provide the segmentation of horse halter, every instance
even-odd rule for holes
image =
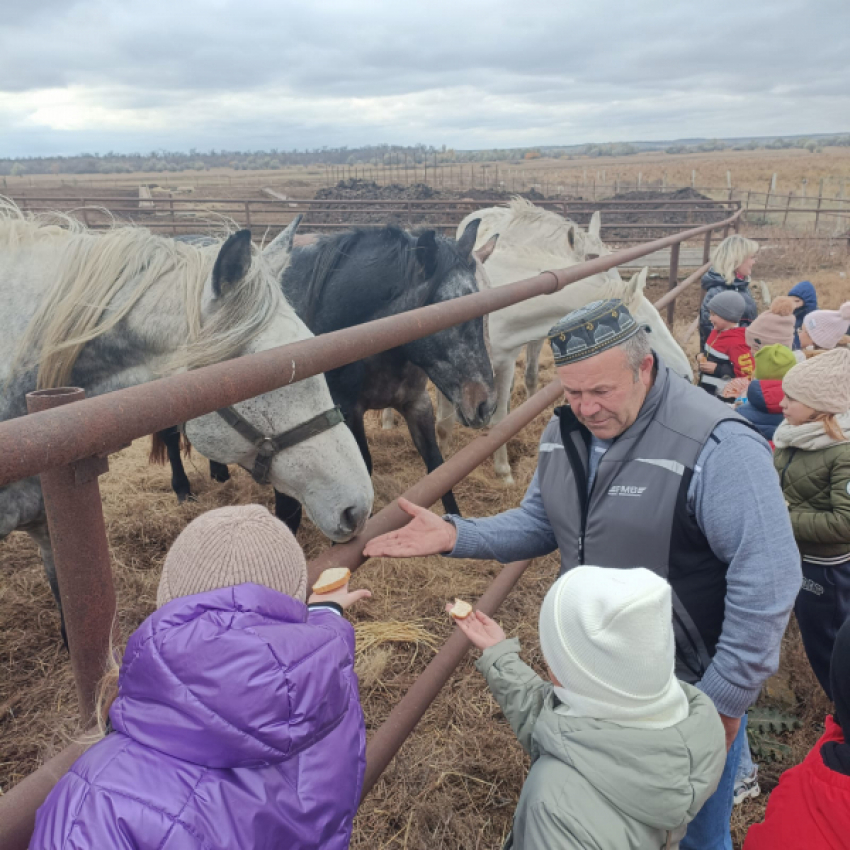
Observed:
[[[273,437],[266,436],[244,418],[231,406],[215,411],[221,418],[257,449],[257,456],[253,467],[249,472],[257,483],[262,484],[269,483],[269,473],[274,455],[285,449],[296,445],[322,433],[343,422],[344,418],[339,405],[324,412],[283,433]]]

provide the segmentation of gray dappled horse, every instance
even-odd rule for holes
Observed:
[[[282,289],[299,315],[316,335],[330,332],[476,292],[483,273],[482,262],[493,248],[473,254],[478,222],[472,220],[457,241],[426,230],[416,236],[394,227],[354,230],[322,237],[307,245],[293,248],[292,261],[282,275]],[[479,318],[326,373],[332,397],[340,406],[371,471],[371,458],[364,428],[365,411],[392,407],[404,417],[415,445],[430,472],[443,462],[436,438],[433,407],[427,391],[427,378],[450,400],[461,422],[477,429],[487,424],[495,406],[495,391],[483,320]],[[163,433],[172,465],[172,485],[181,500],[190,496],[189,482],[180,460],[179,435]],[[296,530],[300,522],[300,506],[296,500],[276,495],[276,514]],[[228,472],[218,464],[211,464],[211,474],[217,481],[227,480]],[[459,512],[452,492],[442,498],[446,511]]]
[[[96,234],[66,217],[36,217],[22,214],[10,201],[0,203],[0,315],[4,324],[0,340],[0,421],[26,415],[25,394],[40,387],[82,386],[90,397],[173,373],[280,346],[312,335],[280,292],[279,279],[289,261],[293,230],[286,231],[261,253],[252,247],[248,230],[199,248],[155,235],[142,228],[118,227]],[[360,452],[347,427],[331,427],[334,407],[324,376],[317,376],[234,405],[230,410],[270,438],[291,432],[309,421],[324,419],[328,425],[293,448],[262,458],[270,481],[277,489],[303,501],[315,524],[332,540],[347,540],[361,529],[370,513],[373,497],[371,482]],[[50,586],[62,611],[39,480],[34,477],[0,487],[0,540],[18,528],[29,533],[39,545]],[[254,466],[261,454],[253,443],[214,412],[185,424],[186,437],[206,456],[221,462]]]

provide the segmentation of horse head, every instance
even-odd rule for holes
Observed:
[[[318,375],[241,402],[228,409],[249,426],[239,430],[221,414],[213,413],[185,423],[185,434],[204,456],[224,464],[237,464],[253,470],[262,451],[250,435],[251,429],[268,440],[268,476],[275,489],[300,500],[319,529],[334,541],[345,541],[360,531],[371,511],[373,494],[370,477],[351,432],[346,427],[330,427],[277,451],[278,438],[334,409],[324,376]],[[244,230],[230,236],[221,247],[203,290],[200,307],[202,331],[239,332],[235,322],[256,324],[240,354],[252,354],[313,336],[284,298],[278,282],[289,260],[297,220],[260,253],[252,248],[249,230]],[[293,361],[289,383],[298,379]]]
[[[461,420],[470,427],[483,427],[488,423],[495,407],[495,388],[484,319],[476,318],[405,345],[403,349],[411,361],[423,369],[441,393],[451,400]],[[477,292],[483,279],[483,265],[495,246],[495,236],[477,252],[473,251],[481,219],[472,219],[456,241],[427,230],[416,239],[416,261],[422,274],[418,288],[418,306],[445,301]]]
[[[688,380],[692,380],[693,375],[689,360],[658,311],[644,295],[648,270],[645,266],[627,282],[620,298],[638,323],[644,325],[650,333],[650,344],[672,370]]]

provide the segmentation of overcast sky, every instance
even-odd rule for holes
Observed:
[[[298,148],[372,143],[445,145],[457,148],[506,147],[547,144],[850,131],[850,0],[584,0],[427,0],[335,0],[300,0],[3,0],[0,28],[0,157],[118,151]]]

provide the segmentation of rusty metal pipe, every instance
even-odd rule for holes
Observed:
[[[392,711],[367,745],[364,781],[361,797],[361,803],[439,693],[472,645],[459,629],[455,629],[452,634]],[[493,615],[508,595],[529,565],[530,559],[506,565],[488,587],[474,607],[489,616]]]
[[[366,323],[361,325],[87,399],[66,411],[48,410],[0,423],[0,486],[87,457],[112,453],[132,440],[300,380],[330,370],[533,297],[554,292],[574,282],[702,234],[737,219],[741,211],[719,223],[708,224],[563,269],[546,272],[526,280]]]
[[[429,507],[440,499],[445,492],[458,484],[496,450],[514,436],[542,412],[561,398],[563,391],[559,381],[555,380],[539,391],[482,436],[476,438],[430,474],[421,479],[403,494],[404,498],[418,505]],[[355,572],[367,559],[363,555],[363,549],[367,542],[380,535],[400,528],[410,522],[410,516],[402,510],[395,499],[370,519],[361,534],[349,542],[328,548],[308,564],[308,580],[310,587],[324,569],[343,566]]]
[[[27,850],[35,825],[35,814],[55,785],[79,757],[88,748],[87,744],[75,742],[64,749],[19,783],[10,791],[0,796],[0,847],[4,850]]]
[[[93,720],[97,688],[105,668],[116,610],[116,602],[98,476],[108,470],[107,458],[89,457],[42,473],[40,477],[70,656],[82,722],[87,725]],[[85,398],[85,391],[78,388],[57,388],[27,394],[27,409],[33,413],[80,402]]]
[[[672,302],[687,288],[702,277],[710,268],[711,263],[706,263],[695,271],[675,287],[663,295],[658,301],[654,302],[654,307],[659,311]]]

